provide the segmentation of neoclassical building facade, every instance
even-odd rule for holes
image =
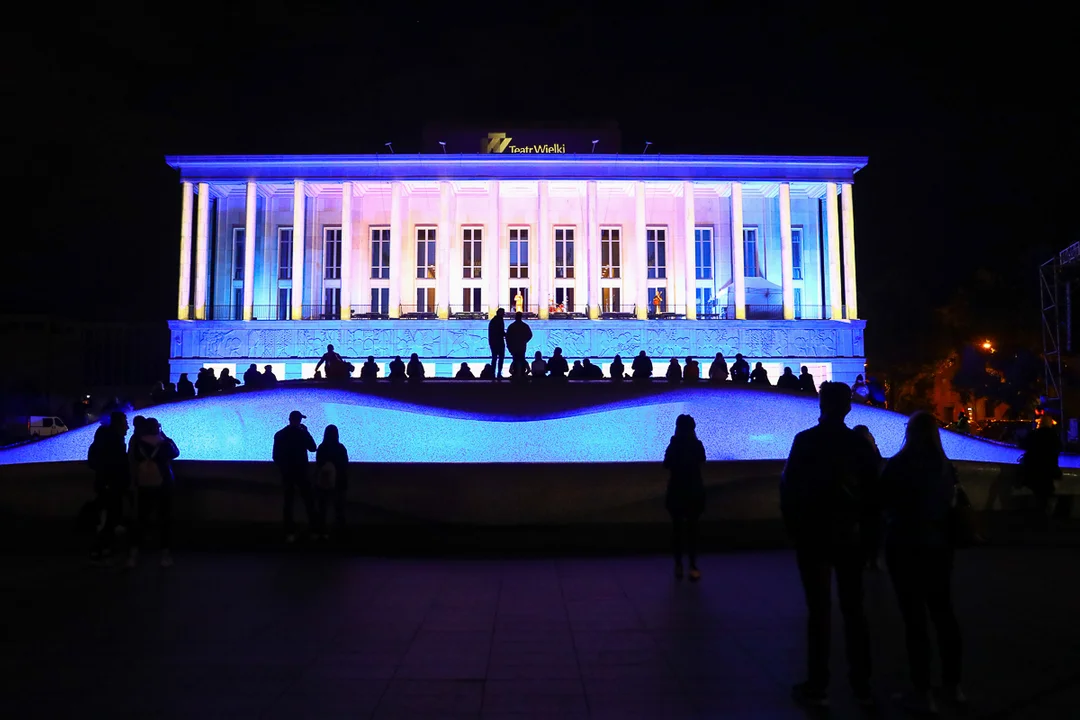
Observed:
[[[434,375],[450,376],[462,361],[481,365],[487,355],[486,321],[498,307],[523,311],[534,329],[534,347],[547,355],[558,345],[572,359],[589,357],[605,368],[617,352],[625,358],[645,349],[655,359],[744,355],[778,374],[783,366],[809,365],[819,379],[851,380],[863,369],[863,322],[858,316],[852,183],[865,158],[833,157],[550,155],[184,156],[166,158],[179,173],[182,191],[178,312],[172,323],[171,375],[210,366],[242,371],[251,363],[274,366],[280,378],[309,377],[328,342],[352,359],[373,355],[382,363],[416,351]]]

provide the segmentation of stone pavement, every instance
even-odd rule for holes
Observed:
[[[486,718],[802,718],[788,699],[788,688],[803,675],[803,603],[790,551],[707,555],[701,584],[675,583],[665,557],[454,560],[383,559],[298,552],[283,554],[179,554],[175,568],[162,570],[151,555],[134,573],[88,567],[80,557],[64,556],[5,558],[0,581],[0,717],[8,718]],[[966,641],[966,682],[974,717],[1062,718],[1080,716],[1080,623],[1077,618],[1080,571],[1075,548],[982,548],[961,553],[956,576],[957,604]],[[889,692],[906,686],[901,628],[887,576],[878,572],[868,579],[867,600],[874,636],[876,689],[884,704],[878,717],[900,717],[888,704]],[[843,682],[834,683],[832,717],[860,717]],[[843,678],[838,617],[834,625],[834,677]]]

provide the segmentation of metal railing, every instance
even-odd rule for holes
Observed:
[[[483,308],[477,309],[471,307],[468,309],[463,305],[450,305],[449,310],[449,315],[450,319],[465,320],[485,320],[489,318],[487,310]]]
[[[433,309],[425,305],[399,305],[399,317],[403,319],[433,319],[437,318],[437,305]]]
[[[350,305],[350,317],[354,320],[375,320],[390,319],[389,310],[384,306],[373,306],[369,304],[365,305]]]
[[[631,306],[623,305],[615,307],[610,307],[606,309],[600,308],[600,317],[603,319],[636,319],[637,304]]]

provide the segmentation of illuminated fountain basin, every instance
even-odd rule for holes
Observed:
[[[818,409],[816,398],[775,391],[734,388],[687,389],[637,397],[552,415],[525,418],[438,408],[338,389],[314,387],[289,387],[174,403],[140,410],[139,414],[156,417],[180,447],[182,459],[214,461],[270,461],[274,433],[285,425],[289,411],[298,409],[308,416],[306,423],[318,442],[327,423],[337,425],[354,463],[538,463],[649,462],[661,459],[679,413],[694,415],[709,461],[786,459],[795,433],[817,423]],[[0,451],[0,465],[85,460],[95,427],[86,427],[28,445]],[[957,460],[1014,464],[1019,456],[1018,448],[945,431],[941,432],[947,455]],[[871,428],[885,457],[894,454],[901,447],[907,418],[897,413],[858,405],[848,417],[848,425],[864,424]],[[1062,455],[1063,467],[1079,467],[1080,458]]]

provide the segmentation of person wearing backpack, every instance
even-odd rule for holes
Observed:
[[[136,567],[141,546],[152,517],[156,515],[159,528],[162,567],[171,567],[173,563],[171,552],[172,530],[172,491],[174,480],[172,461],[179,456],[179,451],[174,441],[165,435],[158,421],[153,418],[146,418],[137,423],[129,448],[129,456],[136,492],[137,520],[133,528],[132,543],[127,562],[128,569]]]
[[[322,539],[326,541],[329,537],[326,531],[327,506],[333,501],[336,527],[339,533],[344,528],[348,481],[347,475],[349,462],[347,448],[339,441],[339,429],[334,425],[328,425],[324,432],[324,438],[316,453],[316,509],[319,527],[323,528]]]
[[[95,505],[99,512],[104,512],[104,523],[97,530],[90,555],[92,564],[107,563],[112,554],[114,534],[122,514],[122,502],[129,485],[129,468],[124,442],[129,427],[126,415],[121,411],[115,411],[109,414],[108,421],[99,426],[88,452],[88,464],[95,474]]]

